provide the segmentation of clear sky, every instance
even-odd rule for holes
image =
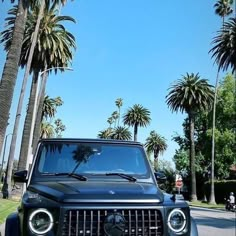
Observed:
[[[61,96],[64,103],[58,110],[57,117],[61,118],[66,127],[63,137],[96,138],[99,131],[108,127],[107,119],[116,108],[115,101],[118,97],[123,99],[122,113],[135,104],[140,104],[151,111],[152,123],[146,128],[139,128],[138,141],[144,142],[152,129],[167,139],[168,149],[161,158],[171,161],[178,145],[171,140],[175,132],[182,133],[182,123],[187,114],[171,113],[164,100],[169,86],[187,72],[199,73],[201,77],[208,79],[210,83],[214,84],[216,73],[216,68],[208,52],[211,47],[211,41],[221,24],[221,19],[213,13],[214,0],[201,0],[197,1],[177,0],[168,1],[146,0],[74,0],[67,3],[61,10],[61,15],[69,15],[75,19],[77,23],[66,24],[67,29],[76,37],[77,49],[74,54],[72,65],[73,71],[59,72],[56,76],[50,75],[47,86],[47,94],[51,97]],[[12,132],[23,74],[20,70],[16,87],[7,134]],[[0,31],[4,29],[4,20],[7,11],[10,7],[9,1],[0,4]],[[1,75],[6,56],[1,45],[0,48],[0,71]],[[25,99],[24,113],[28,99],[28,93]],[[21,139],[21,132],[18,138],[18,147]],[[19,154],[19,146],[16,152],[16,160]],[[21,119],[21,127],[23,126],[24,114]]]

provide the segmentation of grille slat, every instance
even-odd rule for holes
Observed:
[[[101,220],[100,215],[100,211],[97,212],[98,215],[97,219],[98,217],[97,226],[97,235],[99,236],[100,234],[100,222]]]
[[[76,211],[76,236],[78,236],[79,226],[79,211]]]
[[[90,236],[92,236],[93,228],[93,211],[91,211],[90,220]]]
[[[84,212],[83,217],[84,215],[83,220],[83,236],[85,236],[86,230],[86,210],[84,210]]]
[[[72,214],[73,213],[69,212],[69,234],[67,235],[71,236],[71,220]]]
[[[104,224],[105,220],[112,215],[125,219],[124,230],[123,235],[126,236],[163,236],[163,225],[162,216],[159,210],[155,209],[124,209],[120,210],[116,209],[106,210],[102,210],[94,209],[96,210],[83,209],[78,210],[72,209],[65,212],[62,230],[62,235],[65,236],[71,235],[70,236],[105,236]]]
[[[128,233],[129,231],[129,236],[131,236],[131,223],[129,223],[129,230]],[[128,214],[129,218],[129,222],[131,222],[131,214],[129,209]]]

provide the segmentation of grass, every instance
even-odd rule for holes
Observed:
[[[8,215],[13,212],[16,211],[16,210],[19,205],[19,201],[4,199],[0,199],[0,224],[2,224],[5,220]]]
[[[221,210],[225,209],[225,205],[223,204],[215,204],[217,205],[206,203],[207,202],[195,201],[193,202],[189,202],[190,207],[191,206],[200,207],[214,209],[223,209]]]

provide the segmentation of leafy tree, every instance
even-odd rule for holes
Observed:
[[[153,130],[154,131],[151,131],[149,136],[146,140],[145,146],[147,151],[147,153],[154,153],[154,160],[158,165],[158,158],[159,154],[163,154],[167,147],[166,139],[158,134]]]
[[[111,139],[122,140],[131,140],[132,136],[130,130],[129,132],[128,128],[120,126],[117,126],[113,131],[110,137]]]
[[[236,118],[235,99],[235,90],[236,82],[232,74],[229,74],[225,76],[220,84],[219,90],[218,95],[219,93],[219,100],[217,106],[217,115],[218,113],[217,120],[217,128],[221,130],[228,129],[233,131],[235,129],[236,125],[236,121],[235,116]]]
[[[124,124],[130,126],[134,127],[134,141],[137,141],[138,127],[145,127],[150,124],[151,119],[150,115],[150,111],[139,104],[136,104],[132,106],[134,107],[130,107],[125,114],[124,113],[123,120]]]
[[[166,101],[169,108],[174,112],[180,111],[188,114],[189,127],[190,133],[190,149],[191,183],[191,200],[197,200],[196,189],[196,185],[195,162],[195,154],[194,131],[194,120],[196,113],[202,110],[206,110],[210,108],[212,101],[213,103],[214,94],[212,88],[212,86],[208,84],[207,80],[203,79],[202,80],[198,74],[188,74],[187,72],[187,76],[183,76],[182,80],[179,80],[175,83],[169,88],[170,91],[166,97]]]
[[[176,173],[174,169],[172,167],[171,162],[170,162],[166,160],[159,160],[158,168],[157,171],[162,172],[166,177],[166,181],[163,183],[159,184],[159,185],[162,189],[168,193],[172,193],[175,186],[175,177]]]

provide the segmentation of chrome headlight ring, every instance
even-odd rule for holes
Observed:
[[[167,222],[168,224],[168,226],[173,232],[178,233],[179,233],[184,230],[184,229],[186,225],[186,216],[184,212],[182,210],[178,209],[173,209],[169,214]]]
[[[51,213],[48,210],[44,209],[37,209],[30,214],[29,221],[29,226],[31,231],[36,234],[41,235],[42,235],[48,232],[52,229],[53,225],[53,217]]]

